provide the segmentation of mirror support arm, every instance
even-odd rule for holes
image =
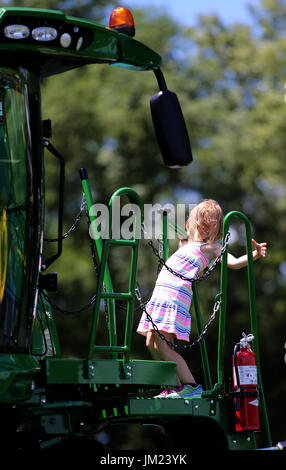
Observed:
[[[166,91],[167,89],[167,87],[166,82],[162,71],[159,67],[159,69],[155,69],[154,72],[155,75],[158,83],[159,89],[162,91]]]

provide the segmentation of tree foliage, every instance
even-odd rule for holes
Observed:
[[[111,2],[107,0],[88,0],[86,1],[78,0],[17,0],[3,0],[2,3],[6,6],[13,6],[29,8],[37,8],[59,10],[70,16],[76,16],[91,19],[97,18],[102,12],[102,8]]]

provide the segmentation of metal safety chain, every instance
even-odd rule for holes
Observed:
[[[60,307],[53,301],[50,298],[46,293],[45,291],[41,289],[41,293],[46,300],[54,309],[63,314],[70,315],[77,314],[82,312],[86,310],[94,304],[96,300],[96,295],[93,296],[89,302],[82,307],[76,310],[71,311],[69,310],[64,309]]]
[[[170,273],[183,280],[190,282],[197,282],[201,281],[205,279],[209,276],[216,266],[225,252],[228,246],[230,235],[229,231],[227,233],[224,241],[224,245],[220,253],[216,258],[209,268],[206,271],[203,275],[197,278],[189,278],[174,270],[166,264],[166,262],[161,256],[159,252],[154,245],[151,239],[150,242],[149,240],[148,244],[152,249],[154,253],[158,259],[160,264],[166,268]]]
[[[96,295],[93,295],[89,302],[82,307],[78,309],[72,311],[64,309],[60,307],[52,300],[50,298],[42,288],[41,293],[47,302],[57,311],[63,314],[69,315],[81,313],[89,308],[95,303],[96,299]],[[69,230],[64,234],[63,233],[62,239],[64,239],[71,235],[78,225],[81,219],[83,211],[85,211],[87,218],[88,227],[91,224],[89,216],[86,202],[85,195],[83,194],[79,212],[76,217],[74,222],[71,226]],[[98,267],[96,262],[96,258],[93,245],[90,239],[90,244],[91,248],[93,263],[96,273],[98,273]],[[52,239],[44,238],[44,240],[50,242],[55,242],[59,239]]]
[[[183,350],[190,349],[198,344],[202,340],[206,333],[208,329],[215,319],[216,315],[220,308],[221,302],[220,298],[221,294],[217,294],[216,299],[217,299],[214,304],[213,311],[208,322],[206,324],[203,330],[196,340],[191,343],[184,345],[174,343],[169,341],[162,332],[161,333],[157,326],[153,321],[152,318],[146,310],[146,306],[148,302],[143,302],[139,287],[137,286],[135,291],[136,297],[140,305],[140,309],[146,314],[147,318],[151,323],[154,329],[160,338],[160,339],[164,341],[173,349],[178,349]]]
[[[69,230],[64,234],[63,234],[61,238],[64,239],[70,236],[73,231],[75,230],[81,219],[83,211],[86,211],[87,213],[87,207],[85,197],[85,195],[83,194],[79,212],[76,217],[74,222],[71,226]],[[52,242],[56,242],[60,239],[56,238],[44,238],[44,241]]]
[[[168,340],[163,333],[160,332],[157,326],[153,321],[151,316],[146,310],[146,306],[148,302],[143,302],[139,287],[138,285],[135,291],[136,297],[140,305],[141,310],[146,314],[147,318],[151,323],[154,329],[160,338],[166,342],[172,349],[176,348],[182,350],[190,349],[196,345],[202,340],[206,333],[208,329],[215,319],[216,315],[220,308],[221,304],[221,293],[217,294],[212,313],[209,320],[201,333],[195,341],[186,345],[176,344]],[[151,239],[147,244],[152,247],[153,252],[157,257],[161,266],[164,266],[169,272],[183,280],[190,282],[198,282],[203,280],[209,276],[216,266],[227,249],[229,242],[230,237],[230,233],[228,231],[225,237],[224,244],[220,253],[216,258],[212,264],[203,275],[197,278],[189,278],[174,270],[168,266],[157,249],[155,247]],[[144,232],[144,228],[142,225],[142,229]]]

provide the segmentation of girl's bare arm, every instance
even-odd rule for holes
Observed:
[[[246,254],[241,256],[237,258],[232,255],[228,252],[227,264],[230,269],[240,269],[248,265],[248,259]],[[258,243],[253,239],[252,238],[252,243],[255,249],[254,248],[253,255],[253,260],[255,261],[261,257],[265,257],[267,252],[267,243],[263,242],[264,243]]]
[[[240,269],[248,265],[248,259],[246,254],[241,256],[237,258],[228,252],[227,262],[227,266],[231,269]],[[215,258],[220,255],[222,249],[221,244],[217,243],[209,243],[204,246],[203,249],[204,254],[210,259]],[[254,261],[261,257],[265,257],[267,252],[267,243],[258,243],[252,238],[252,243],[254,247],[253,256]]]

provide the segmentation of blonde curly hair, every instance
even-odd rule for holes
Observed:
[[[194,241],[213,242],[218,240],[222,237],[223,219],[224,218],[222,209],[216,201],[211,199],[207,199],[198,204],[192,209],[186,222],[186,229],[188,236],[189,241]]]

